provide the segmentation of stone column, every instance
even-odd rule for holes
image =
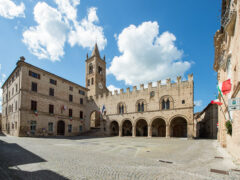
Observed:
[[[151,138],[152,136],[152,127],[150,126],[148,126],[148,137]]]
[[[119,126],[119,137],[122,137],[122,126]]]
[[[136,137],[136,126],[133,126],[132,129],[132,137]]]
[[[166,125],[166,138],[170,138],[170,125]]]

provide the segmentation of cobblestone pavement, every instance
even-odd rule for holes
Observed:
[[[172,179],[176,180],[201,179],[240,179],[240,171],[235,171],[231,169],[240,169],[240,167],[233,164],[230,157],[218,144],[216,140],[191,140],[183,139],[147,138],[116,137],[98,138],[86,138],[82,137],[66,138],[22,138],[7,136],[0,136],[0,179],[22,179],[26,180],[31,179],[42,179],[46,180],[51,179],[53,180],[58,179],[80,179],[113,180],[117,179],[122,180],[134,179],[138,180],[159,179]],[[210,172],[210,169],[215,169],[227,171],[230,175],[221,174]]]

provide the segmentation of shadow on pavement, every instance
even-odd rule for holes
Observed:
[[[44,159],[34,154],[18,145],[14,143],[7,143],[1,140],[0,141],[0,179],[6,180],[10,179],[11,180],[33,180],[37,179],[56,180],[54,179],[61,180],[66,180],[68,179],[52,171],[48,170],[31,171],[23,171],[16,166],[21,165],[29,164],[33,163],[46,162]]]

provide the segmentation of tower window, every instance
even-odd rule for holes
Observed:
[[[101,74],[102,74],[102,67],[98,66],[98,73]]]
[[[182,104],[185,104],[185,100],[182,100]]]
[[[91,63],[89,66],[89,74],[92,74],[93,72],[93,65]]]
[[[90,86],[90,79],[88,79],[88,86]]]
[[[91,79],[91,83],[93,86],[94,82],[94,78]]]

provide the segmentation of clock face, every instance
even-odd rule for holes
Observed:
[[[99,88],[102,89],[103,89],[103,86],[101,82],[99,82],[98,85]]]

